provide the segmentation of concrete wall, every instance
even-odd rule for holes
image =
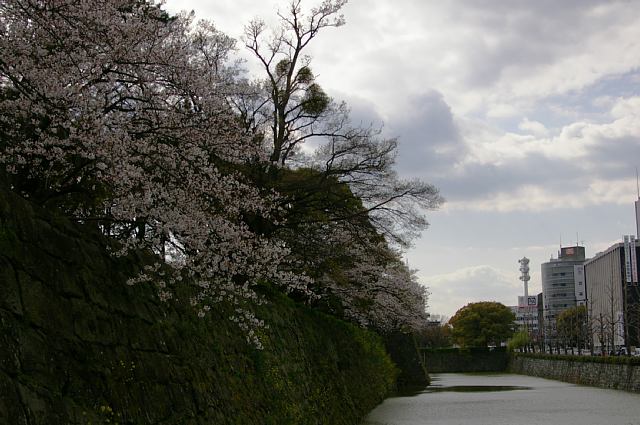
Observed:
[[[600,362],[579,361],[566,359],[555,360],[543,358],[536,358],[517,355],[511,357],[508,370],[509,372],[579,384],[605,388],[616,389],[634,392],[640,392],[640,365],[606,363]]]

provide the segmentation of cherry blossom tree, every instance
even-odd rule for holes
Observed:
[[[383,333],[395,331],[415,331],[421,329],[426,324],[428,317],[426,312],[428,291],[418,281],[414,270],[409,269],[402,261],[400,253],[389,248],[382,242],[376,245],[370,244],[355,243],[351,240],[348,245],[351,265],[340,270],[334,270],[323,274],[319,279],[326,297],[333,298],[339,303],[339,310],[342,316],[363,326],[371,327]]]
[[[243,119],[245,128],[269,153],[267,172],[271,179],[268,183],[281,194],[280,200],[287,220],[273,229],[273,234],[287,242],[292,263],[300,264],[314,280],[313,292],[336,302],[330,309],[361,324],[373,324],[380,329],[389,327],[394,320],[400,323],[423,322],[426,293],[400,259],[395,247],[406,247],[416,235],[427,227],[424,211],[437,208],[443,200],[435,187],[421,181],[401,179],[394,170],[397,140],[382,137],[380,129],[355,126],[351,123],[347,104],[334,102],[322,89],[311,67],[311,57],[305,54],[306,49],[323,29],[342,26],[345,22],[341,12],[346,0],[327,0],[305,12],[300,0],[293,0],[285,12],[278,12],[280,26],[270,31],[262,20],[254,20],[245,27],[244,43],[262,68],[264,77],[246,85],[230,100]]]
[[[385,238],[364,215],[356,215],[361,220],[331,220],[336,212],[347,215],[363,208],[361,200],[349,192],[349,186],[329,184],[330,188],[325,191],[305,189],[308,183],[321,184],[308,177],[314,174],[312,170],[301,169],[290,171],[285,184],[297,187],[298,192],[292,193],[289,187],[284,187],[282,191],[300,198],[288,210],[288,221],[277,230],[278,237],[286,241],[290,249],[289,262],[314,280],[308,286],[315,296],[310,301],[313,305],[338,316],[383,332],[401,329],[417,329],[426,323],[426,289],[418,283],[415,274],[402,262],[400,251],[389,246]]]
[[[95,223],[108,235],[121,241],[122,253],[139,248],[152,249],[165,259],[170,271],[156,264],[131,281],[159,281],[161,298],[171,298],[171,284],[187,277],[199,287],[192,300],[202,315],[216,300],[257,300],[251,286],[262,279],[281,283],[287,288],[304,286],[304,278],[280,271],[278,267],[288,250],[282,243],[253,232],[246,223],[246,217],[261,217],[268,220],[273,216],[276,194],[254,187],[236,169],[263,156],[263,151],[240,129],[238,117],[227,105],[236,69],[228,64],[228,56],[235,42],[206,22],[193,23],[193,15],[170,16],[153,2],[126,0],[7,0],[0,3],[0,115],[0,161],[5,165],[12,190],[25,197],[86,224]],[[247,328],[254,319],[247,310],[239,309],[238,321]],[[153,271],[168,274],[161,280]]]
[[[173,297],[173,285],[186,281],[193,286],[191,302],[202,316],[218,302],[229,301],[238,307],[234,319],[258,346],[252,329],[261,323],[250,311],[260,300],[253,288],[262,282],[272,282],[312,303],[320,295],[333,302],[331,310],[360,324],[385,329],[409,326],[423,320],[426,294],[391,244],[403,244],[427,225],[421,210],[436,208],[441,201],[436,188],[422,182],[401,180],[393,170],[396,140],[382,138],[377,130],[351,126],[346,105],[332,101],[316,81],[304,50],[321,29],[345,23],[339,12],[346,0],[327,0],[305,16],[299,0],[294,0],[287,14],[281,14],[282,29],[272,40],[263,41],[264,24],[256,20],[248,26],[245,42],[263,64],[267,78],[257,84],[243,83],[238,66],[229,58],[236,43],[208,22],[195,22],[192,14],[169,15],[153,1],[123,0],[6,0],[0,3],[0,160],[11,189],[34,202],[101,231],[118,242],[115,255],[141,249],[154,251],[159,259],[129,282],[156,282],[162,300]],[[320,137],[325,144],[312,155],[303,155],[300,146]]]

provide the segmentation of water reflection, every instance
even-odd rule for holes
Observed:
[[[499,374],[433,374],[432,385],[388,399],[368,416],[365,425],[484,425],[550,424],[557,425],[640,425],[640,395],[618,391],[586,387],[521,375]]]
[[[481,385],[469,385],[467,386],[460,386],[438,387],[429,387],[422,391],[422,393],[445,392],[488,392],[503,391],[524,390],[531,389],[530,387],[516,386],[503,386]]]

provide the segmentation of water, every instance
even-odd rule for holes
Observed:
[[[513,374],[432,374],[432,385],[421,391],[387,399],[367,416],[364,425],[554,425],[640,425],[640,394],[581,386],[550,380]]]

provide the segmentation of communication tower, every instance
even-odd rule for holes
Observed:
[[[520,268],[521,276],[518,278],[523,281],[524,287],[524,296],[525,302],[528,298],[528,282],[530,281],[529,268],[529,264],[530,260],[526,257],[524,257],[518,261],[520,264]]]

